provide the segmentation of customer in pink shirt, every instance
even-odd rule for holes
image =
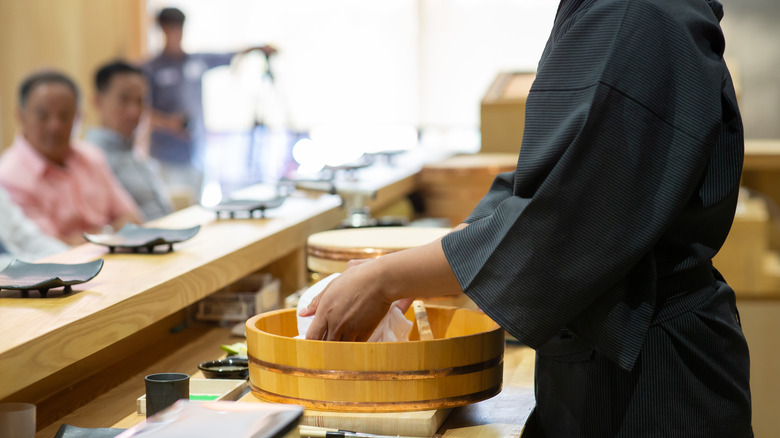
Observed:
[[[137,207],[112,174],[103,154],[97,147],[71,139],[71,132],[78,109],[78,89],[72,80],[59,72],[42,72],[31,75],[21,85],[17,115],[21,130],[13,144],[0,158],[0,183],[9,193],[13,201],[47,234],[71,244],[83,242],[82,232],[105,232],[109,226],[116,230],[127,222],[139,222],[141,217]]]

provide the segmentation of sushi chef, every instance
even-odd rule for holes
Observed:
[[[536,406],[523,436],[592,437],[747,437],[752,436],[748,349],[740,324],[733,291],[710,262],[725,240],[735,213],[743,154],[743,130],[732,81],[723,58],[725,43],[719,23],[724,9],[717,0],[562,0],[527,101],[524,136],[515,172],[500,174],[468,219],[442,240],[351,266],[301,313],[315,316],[306,338],[339,341],[365,340],[395,300],[463,292],[512,335],[536,350]]]

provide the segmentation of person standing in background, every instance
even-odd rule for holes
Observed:
[[[115,175],[124,188],[130,194],[145,216],[146,220],[153,220],[168,214],[172,211],[171,204],[158,174],[152,168],[147,160],[141,160],[134,151],[134,134],[144,111],[147,92],[147,82],[142,70],[123,61],[114,61],[99,68],[95,77],[95,105],[98,111],[101,126],[88,130],[85,140],[101,147]]]
[[[117,230],[128,222],[140,223],[141,218],[137,206],[114,177],[101,150],[95,146],[71,139],[74,121],[78,112],[79,91],[74,82],[62,73],[54,71],[43,71],[28,76],[20,86],[17,116],[21,129],[13,144],[0,158],[0,183],[9,193],[13,202],[21,207],[25,215],[35,222],[44,232],[69,244],[84,243],[83,233],[105,232],[107,227]]]
[[[188,53],[183,50],[182,43],[185,14],[177,8],[165,8],[158,14],[157,21],[164,35],[164,47],[162,52],[144,65],[143,69],[149,78],[152,113],[151,120],[150,155],[161,162],[163,179],[171,190],[189,189],[193,203],[199,199],[203,183],[203,150],[206,131],[203,116],[202,91],[202,76],[208,69],[229,64],[235,53],[208,54],[204,53]],[[276,52],[271,46],[266,46],[248,48],[245,52],[257,49],[268,55]]]

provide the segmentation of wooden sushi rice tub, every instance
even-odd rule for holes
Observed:
[[[409,342],[368,343],[364,342],[337,342],[297,339],[296,309],[285,309],[262,314],[247,320],[247,340],[251,389],[254,395],[267,401],[299,404],[312,410],[362,412],[389,412],[427,410],[461,406],[489,398],[501,392],[503,371],[504,331],[481,311],[441,306],[428,306],[428,314],[434,340],[419,340],[416,324],[412,330]],[[407,320],[416,321],[411,308],[406,314]]]

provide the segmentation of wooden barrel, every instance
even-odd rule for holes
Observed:
[[[386,254],[426,244],[443,236],[452,229],[449,228],[413,227],[372,227],[335,230],[321,232],[310,235],[307,241],[307,266],[312,271],[324,274],[340,273],[344,271],[349,260],[357,259],[376,258]]]
[[[460,224],[471,212],[488,191],[495,177],[499,173],[512,171],[516,169],[518,153],[508,153],[506,154],[488,154],[458,155],[439,162],[424,166],[418,176],[418,183],[425,207],[425,217],[448,218],[453,226]]]
[[[335,342],[295,339],[297,329],[295,309],[285,309],[259,315],[247,320],[247,340],[251,389],[255,396],[269,401],[298,404],[315,410],[365,412],[381,412],[427,410],[459,406],[490,398],[501,391],[503,370],[504,331],[481,311],[439,306],[427,306],[429,320],[435,339],[421,341],[415,324],[408,342],[373,343],[359,342]],[[409,320],[415,321],[411,309],[406,315]]]

